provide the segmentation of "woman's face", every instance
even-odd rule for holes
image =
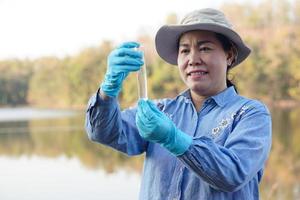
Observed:
[[[231,58],[224,50],[221,43],[216,37],[215,33],[207,31],[192,31],[186,33],[182,35],[179,41],[178,60],[178,65],[180,72],[182,78],[185,83],[191,90],[194,93],[201,96],[211,96],[217,94],[226,88],[226,77],[227,65]]]

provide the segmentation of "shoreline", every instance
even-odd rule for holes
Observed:
[[[44,110],[48,110],[67,111],[85,111],[87,105],[79,105],[67,107],[59,106],[49,106],[33,105],[27,104],[29,105],[20,104],[22,105],[0,105],[0,109],[17,109],[28,108]],[[256,99],[266,104],[268,107],[273,108],[278,108],[287,109],[296,108],[300,107],[300,101],[294,100],[285,99],[279,100],[274,101],[267,98],[254,98],[252,99]]]
[[[0,122],[11,121],[33,120],[36,119],[49,119],[63,117],[69,117],[74,116],[78,114],[76,110],[59,109],[43,108],[27,107],[21,106],[23,107],[1,107],[0,110]]]

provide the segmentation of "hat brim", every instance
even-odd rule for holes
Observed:
[[[249,47],[246,46],[239,35],[233,30],[223,26],[214,24],[206,23],[198,23],[200,24],[184,25],[166,25],[161,27],[158,31],[156,35],[155,40],[156,49],[161,58],[167,62],[173,65],[177,65],[178,47],[179,38],[180,38],[182,34],[189,31],[198,30],[213,31],[211,32],[219,33],[225,36],[234,43],[237,49],[238,54],[236,60],[231,67],[233,67],[239,64],[248,57],[251,51]]]

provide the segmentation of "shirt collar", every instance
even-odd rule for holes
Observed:
[[[221,92],[213,96],[209,97],[206,101],[210,101],[210,99],[213,99],[218,106],[223,107],[228,103],[235,97],[237,96],[237,94],[233,86],[227,88]],[[183,96],[186,100],[190,100],[191,102],[191,98],[190,89],[186,89],[186,90],[179,94],[179,96]]]
[[[227,88],[218,94],[211,97],[220,107],[226,106],[225,105],[230,102],[234,99],[235,96],[236,98],[237,94],[233,86],[232,86],[228,88]]]

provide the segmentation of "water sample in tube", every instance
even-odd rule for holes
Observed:
[[[145,53],[144,55],[144,59],[143,57],[144,64],[137,73],[138,87],[138,91],[139,99],[146,99],[144,100],[148,99],[147,90],[147,75],[146,68]]]

